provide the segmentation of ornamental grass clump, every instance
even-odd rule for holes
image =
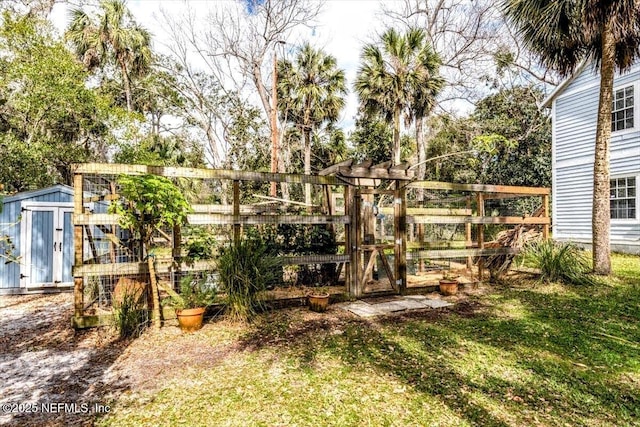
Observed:
[[[247,321],[258,312],[264,309],[263,300],[260,295],[268,285],[273,283],[276,278],[276,272],[281,270],[276,268],[278,264],[275,258],[270,254],[266,245],[259,239],[245,239],[234,243],[230,243],[221,249],[217,262],[220,286],[226,295],[226,316],[235,321]]]
[[[583,250],[573,243],[569,242],[556,242],[549,239],[528,245],[525,250],[525,260],[529,262],[534,266],[540,269],[541,273],[540,280],[544,282],[552,282],[559,281],[567,284],[582,285],[588,285],[599,284],[598,280],[589,274],[591,270],[591,263]]]
[[[118,300],[113,302],[113,322],[118,334],[121,339],[132,338],[136,338],[140,336],[149,323],[149,314],[147,310],[140,305],[140,294],[135,292],[125,292]]]

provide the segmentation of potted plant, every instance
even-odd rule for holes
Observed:
[[[192,332],[201,329],[206,308],[214,303],[216,299],[216,293],[215,289],[207,285],[205,274],[202,279],[196,279],[191,275],[187,275],[180,280],[180,293],[171,294],[169,298],[162,302],[173,306],[176,310],[176,314],[180,329],[185,332]]]
[[[446,296],[453,295],[457,294],[459,282],[458,279],[459,275],[455,275],[448,271],[443,272],[443,278],[439,282],[439,289],[442,294]]]
[[[310,310],[317,312],[324,312],[328,309],[330,295],[327,288],[323,286],[317,286],[319,287],[314,287],[308,296],[308,302]]]

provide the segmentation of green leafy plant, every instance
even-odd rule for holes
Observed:
[[[180,310],[186,309],[201,308],[207,307],[215,303],[217,294],[215,288],[207,285],[206,280],[206,276],[197,279],[194,275],[190,274],[180,279],[180,293],[170,295],[168,299],[163,300],[163,304],[166,304]]]
[[[137,292],[125,292],[118,300],[113,302],[113,317],[114,325],[121,339],[130,338],[135,338],[141,335],[143,331],[149,323],[149,314],[147,310],[141,307],[139,300],[141,295]]]
[[[150,175],[132,176],[123,175],[118,178],[118,183],[120,187],[120,193],[123,198],[109,207],[109,213],[115,213],[120,215],[119,223],[121,227],[128,229],[139,239],[147,250],[153,233],[156,228],[183,224],[186,220],[187,214],[191,212],[191,208],[180,189],[167,178],[149,174]]]
[[[119,190],[122,198],[109,206],[109,213],[120,214],[119,221],[120,226],[130,230],[141,243],[142,249],[142,255],[149,255],[152,236],[156,229],[165,226],[174,226],[184,223],[191,208],[180,189],[167,178],[150,174],[139,176],[131,176],[123,175],[118,178]],[[156,284],[153,258],[149,257],[149,272],[152,296],[152,320],[156,328],[160,326],[160,312],[158,290]]]
[[[185,247],[187,254],[186,256],[188,260],[193,261],[213,259],[214,251],[218,244],[215,234],[208,229],[200,226],[201,227],[192,227],[187,229],[185,233],[185,238],[186,242]]]
[[[549,239],[544,241],[534,243],[527,246],[524,252],[524,260],[540,270],[541,273],[540,280],[544,282],[549,282],[560,281],[569,284],[583,285],[585,284],[590,285],[599,283],[596,279],[588,274],[591,270],[591,265],[589,260],[584,251],[572,242],[556,242]]]
[[[449,270],[444,270],[442,275],[442,279],[444,280],[451,281],[457,281],[457,280],[460,276],[457,274],[453,273]]]
[[[222,289],[226,294],[226,313],[229,318],[240,321],[246,321],[264,307],[259,295],[271,283],[275,281],[279,265],[262,240],[254,238],[231,243],[222,248],[217,261],[219,280]]]

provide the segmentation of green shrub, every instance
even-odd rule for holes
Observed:
[[[569,284],[595,284],[599,282],[593,277],[588,274],[591,270],[591,265],[590,261],[583,250],[571,242],[558,242],[548,239],[549,240],[534,243],[526,247],[524,254],[524,260],[534,267],[539,268],[541,272],[540,280],[546,282],[560,281]]]
[[[191,274],[181,277],[180,284],[180,293],[171,296],[163,301],[163,304],[167,304],[177,309],[189,309],[207,307],[213,304],[216,299],[216,290],[206,285],[206,275],[202,278],[196,278]]]
[[[186,256],[190,261],[208,260],[213,258],[215,248],[217,247],[217,242],[215,233],[207,227],[185,227],[185,248],[187,252]]]
[[[270,253],[262,240],[256,238],[243,240],[235,244],[228,244],[221,249],[217,262],[220,286],[226,294],[226,315],[233,320],[246,321],[263,308],[263,303],[259,295],[267,286],[275,281],[277,273],[281,271],[275,258]]]
[[[149,315],[147,310],[141,307],[139,293],[135,292],[128,292],[123,294],[119,301],[114,301],[113,312],[114,325],[121,339],[130,338],[135,338],[141,335],[143,331],[149,324]]]

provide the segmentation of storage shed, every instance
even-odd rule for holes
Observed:
[[[0,234],[8,237],[15,247],[12,255],[20,257],[17,261],[5,263],[7,245],[0,244],[0,294],[18,294],[69,289],[73,284],[72,270],[73,260],[73,228],[72,224],[73,204],[73,189],[65,185],[56,185],[48,188],[20,193],[4,197],[0,217]]]

